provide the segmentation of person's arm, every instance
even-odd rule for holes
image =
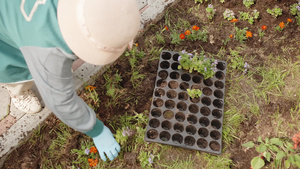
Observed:
[[[45,103],[61,121],[76,130],[86,134],[93,138],[95,144],[103,160],[106,160],[104,153],[112,160],[117,156],[120,150],[120,146],[114,139],[112,134],[108,128],[104,126],[102,122],[96,118],[95,112],[79,97],[78,97],[74,88],[73,77],[71,70],[72,64],[76,57],[73,55],[68,54],[57,48],[26,47],[22,47],[21,50],[24,56],[29,69],[36,85]]]

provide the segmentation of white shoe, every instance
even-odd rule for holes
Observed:
[[[12,103],[14,104],[17,109],[23,112],[28,113],[36,113],[40,111],[41,109],[42,108],[38,98],[35,95],[31,90],[29,90],[25,92],[24,95],[19,95],[11,96]]]

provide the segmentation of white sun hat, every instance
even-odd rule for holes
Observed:
[[[136,0],[59,0],[58,5],[57,14],[59,26],[63,37],[70,49],[81,59],[89,63],[97,65],[104,65],[112,62],[119,58],[122,54],[138,33],[140,26],[140,15]]]

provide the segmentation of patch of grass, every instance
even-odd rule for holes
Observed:
[[[194,163],[195,159],[191,156],[193,155],[188,155],[190,156],[184,159],[177,158],[176,160],[172,161],[172,163],[170,164],[163,164],[159,163],[159,167],[160,166],[167,169],[175,169],[190,168],[195,168],[195,161]]]
[[[56,138],[51,140],[51,144],[48,149],[49,150],[41,152],[42,158],[41,164],[43,167],[44,168],[63,168],[70,165],[70,161],[64,158],[64,153],[70,153],[66,151],[66,149],[69,143],[71,136],[71,129],[65,124],[61,122],[60,122],[56,128],[55,130],[50,131],[50,133],[53,132],[55,132],[56,136]],[[51,162],[54,161],[55,161],[55,163]],[[43,158],[46,157],[48,158]]]
[[[282,96],[282,88],[285,84],[285,77],[286,79],[288,72],[289,74],[289,70],[284,68],[284,67],[273,64],[270,63],[270,67],[266,66],[259,67],[256,69],[259,75],[261,75],[263,80],[262,81],[254,90],[256,97],[260,97],[267,103],[271,102],[270,101],[270,97],[271,95],[278,96]],[[272,60],[275,61],[272,58],[270,61]]]
[[[233,164],[231,159],[230,159],[228,154],[226,155],[220,156],[216,156],[208,154],[206,154],[205,153],[204,158],[207,162],[206,166],[203,168],[212,169],[216,169],[214,168],[222,169],[226,169],[230,168]]]
[[[116,102],[117,99],[122,96],[121,87],[119,84],[122,80],[122,76],[117,72],[112,76],[110,76],[111,72],[107,71],[103,76],[104,77],[106,82],[105,81],[106,95],[110,97],[111,97],[111,102],[108,103],[110,104],[105,106],[109,106],[114,105],[114,106],[118,104],[118,102]]]
[[[46,126],[47,125],[39,125],[34,131],[33,129],[33,133],[32,135],[28,141],[31,142],[31,146],[34,146],[39,143],[44,139],[43,131]],[[30,146],[29,149],[31,148]]]
[[[234,107],[233,107],[225,112],[224,113],[223,125],[222,134],[222,138],[225,143],[229,145],[235,140],[233,139],[239,138],[235,135],[237,135],[239,131],[239,126],[242,121],[246,119],[245,118],[241,111],[238,111],[238,108]]]

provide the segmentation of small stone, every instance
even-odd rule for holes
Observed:
[[[210,35],[209,38],[211,44],[214,44],[216,42],[214,40],[214,36],[212,35]]]

